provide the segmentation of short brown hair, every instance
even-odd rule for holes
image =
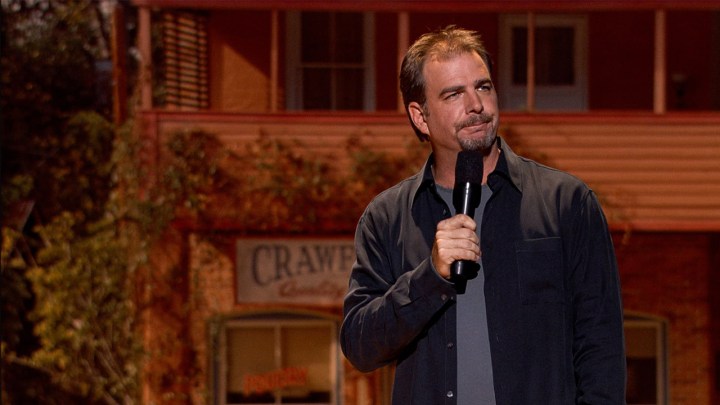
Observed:
[[[422,35],[407,51],[402,63],[399,79],[401,92],[406,113],[410,116],[408,107],[411,102],[416,102],[424,107],[426,102],[425,83],[423,72],[424,65],[430,55],[435,55],[441,57],[450,57],[465,53],[475,52],[482,58],[492,75],[492,65],[490,56],[483,44],[477,32],[460,28],[451,25],[444,28]],[[410,118],[410,123],[416,134],[421,141],[427,141],[427,136],[420,131]]]

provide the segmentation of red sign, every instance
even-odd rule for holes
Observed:
[[[304,387],[307,383],[307,379],[308,371],[307,367],[286,367],[282,369],[259,374],[248,374],[243,377],[243,390],[245,395],[249,396],[254,393],[260,394],[288,387]]]

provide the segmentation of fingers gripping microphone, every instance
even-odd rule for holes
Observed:
[[[457,214],[461,213],[469,216],[473,219],[475,210],[479,205],[481,200],[483,169],[483,165],[482,154],[478,152],[466,151],[460,151],[457,157],[455,175],[455,182],[453,192],[453,205]],[[458,293],[464,293],[467,281],[468,280],[476,277],[479,270],[479,265],[477,262],[468,260],[461,260],[451,263],[451,280],[456,286]]]

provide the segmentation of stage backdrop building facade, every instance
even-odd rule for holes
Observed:
[[[311,194],[327,185],[321,176],[300,195],[291,195],[294,178],[269,178],[267,169],[282,173],[262,156],[281,156],[294,173],[313,169],[312,162],[327,164],[318,173],[346,180],[342,190],[352,190],[353,178],[374,169],[391,176],[393,167],[373,167],[378,161],[361,157],[384,156],[383,162],[416,162],[427,153],[409,126],[398,90],[398,67],[405,49],[423,32],[452,24],[479,31],[494,61],[494,75],[501,102],[501,132],[516,149],[584,179],[600,196],[614,236],[623,290],[628,367],[628,404],[720,404],[720,77],[720,1],[549,1],[533,0],[467,1],[133,0],[117,14],[116,45],[123,46],[123,26],[136,28],[139,91],[136,97],[135,132],[142,145],[148,190],[158,181],[169,155],[167,143],[180,133],[201,136],[215,148],[205,158],[235,181],[213,183],[204,177],[198,183],[211,186],[211,208],[199,216],[180,211],[151,257],[153,271],[140,278],[146,298],[141,332],[147,355],[143,368],[143,403],[252,404],[389,404],[393,367],[366,374],[354,370],[342,356],[338,342],[343,296],[354,257],[353,232],[361,207],[373,196],[357,193],[364,200],[345,205],[355,194],[320,197]],[[313,207],[292,216],[294,203]],[[122,113],[125,96],[119,87],[117,109]],[[257,197],[277,194],[286,205]],[[254,156],[260,163],[250,167],[246,156]],[[270,193],[258,185],[275,184]],[[127,63],[118,57],[116,68]]]

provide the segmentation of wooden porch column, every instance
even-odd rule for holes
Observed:
[[[398,50],[397,48],[398,56],[398,74],[399,74],[404,56],[404,55],[410,44],[409,33],[409,16],[408,12],[399,12],[397,17],[398,19]],[[405,111],[401,92],[398,89],[398,111],[404,113]]]
[[[122,5],[117,5],[113,8],[112,17],[112,37],[111,46],[113,66],[113,82],[112,86],[113,92],[113,120],[115,124],[119,126],[126,120],[127,114],[127,104],[128,100],[127,93],[127,63],[126,59],[127,43],[127,36],[125,24],[125,15]]]
[[[666,79],[667,75],[666,58],[666,11],[659,9],[655,11],[655,30],[654,70],[654,114],[662,114],[666,112]]]
[[[140,110],[148,110],[152,109],[152,55],[151,32],[151,13],[149,7],[139,7],[138,14],[138,48],[140,56],[139,67],[140,103]]]
[[[536,22],[535,13],[531,11],[527,15],[527,65],[526,102],[526,107],[528,112],[534,112],[535,108],[535,42]]]
[[[278,102],[279,58],[279,12],[277,9],[273,9],[271,13],[271,39],[270,62],[270,110],[273,114],[278,111]]]

